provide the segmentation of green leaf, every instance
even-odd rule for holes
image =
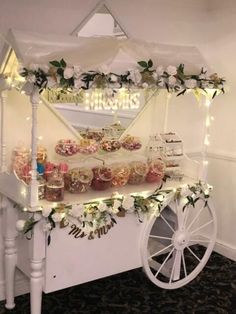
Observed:
[[[66,63],[64,59],[62,58],[60,62],[61,66],[64,68],[65,68],[67,64]]]
[[[48,247],[50,245],[51,241],[51,235],[49,233],[47,240]]]
[[[140,61],[138,62],[137,62],[140,66],[144,68],[148,68],[148,63],[145,61]]]
[[[213,100],[217,94],[217,90],[216,90],[213,95],[212,98]]]
[[[179,94],[178,92],[177,96],[184,95],[184,94],[186,91],[186,89],[182,90]]]
[[[151,68],[153,66],[153,62],[150,58],[148,61],[148,68]]]
[[[61,65],[59,61],[55,60],[54,61],[50,61],[49,63],[54,66],[56,67],[60,67]]]

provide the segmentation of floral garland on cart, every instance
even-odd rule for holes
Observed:
[[[48,246],[51,241],[51,231],[57,227],[63,228],[67,227],[71,227],[69,234],[77,238],[82,238],[86,237],[90,240],[104,236],[117,222],[115,217],[124,217],[128,214],[134,213],[138,217],[138,221],[142,223],[145,216],[150,217],[158,217],[164,206],[167,205],[167,201],[173,198],[178,201],[182,200],[183,210],[190,205],[194,207],[199,199],[205,199],[205,208],[208,203],[209,193],[213,187],[200,181],[195,184],[189,185],[175,189],[167,189],[165,190],[159,189],[155,191],[150,195],[146,197],[139,195],[134,195],[122,196],[117,193],[109,199],[105,199],[101,202],[97,201],[83,204],[72,204],[74,205],[59,204],[54,207],[44,207],[38,212],[32,213],[31,217],[26,220],[18,220],[16,226],[17,230],[25,234],[27,239],[31,239],[34,226],[42,219],[46,219],[43,225],[43,230],[48,233]],[[36,217],[36,213],[40,213],[39,218]]]
[[[149,88],[166,89],[170,92],[176,92],[177,96],[182,95],[188,90],[200,90],[207,93],[206,89],[217,89],[212,96],[213,98],[217,95],[217,91],[224,93],[224,86],[225,80],[216,74],[208,75],[206,69],[202,68],[198,74],[185,74],[184,63],[177,66],[170,65],[166,68],[159,66],[155,67],[152,60],[137,62],[138,68],[133,69],[121,74],[110,72],[108,66],[105,65],[101,66],[99,71],[94,70],[83,72],[80,66],[76,66],[68,65],[64,59],[50,61],[48,65],[43,65],[33,64],[28,67],[24,67],[19,70],[19,74],[27,80],[21,88],[27,95],[31,95],[35,86],[42,92],[46,88],[55,88],[59,89],[64,93],[72,92],[77,93],[82,90],[87,90],[91,88],[100,88],[105,89],[108,94],[112,96],[118,88],[141,88],[145,89]]]

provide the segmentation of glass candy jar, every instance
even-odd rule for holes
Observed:
[[[100,144],[100,148],[104,151],[109,152],[114,152],[120,149],[121,148],[121,144],[119,140],[114,138],[106,138],[102,140]]]
[[[93,171],[93,178],[91,184],[91,188],[94,190],[102,191],[107,189],[111,187],[111,184],[113,176],[113,170],[111,167],[107,166],[97,166],[92,169]]]
[[[127,150],[131,151],[140,149],[142,147],[141,140],[137,137],[132,136],[130,135],[126,135],[122,141],[122,147]]]
[[[23,146],[18,146],[13,150],[12,157],[12,164],[11,168],[13,172],[14,171],[21,180],[22,178],[22,172],[24,167],[29,163],[30,159],[30,151]]]
[[[93,174],[92,170],[85,168],[81,168],[83,167],[79,168],[74,168],[68,171],[69,172],[65,174],[65,189],[69,191],[71,193],[79,193],[86,192],[91,184],[92,178],[93,178]]]
[[[69,139],[62,139],[58,141],[55,147],[55,149],[56,153],[62,156],[66,156],[64,157],[75,155],[78,151],[78,143],[77,145],[76,141]]]
[[[150,160],[148,163],[148,172],[146,176],[146,182],[151,183],[156,183],[161,184],[163,177],[164,179],[165,170],[165,166],[164,162],[160,159],[153,159],[155,160]]]
[[[113,164],[113,173],[112,186],[116,187],[120,187],[126,185],[128,181],[130,173],[130,169],[128,164],[124,163],[116,163],[118,164]]]
[[[46,148],[42,146],[38,146],[37,149],[37,163],[44,164],[46,162],[47,156],[47,150]]]
[[[97,130],[93,129],[93,130],[88,129],[88,130],[81,132],[80,133],[81,136],[85,139],[91,139],[97,141],[95,142],[100,142],[104,136],[104,131],[102,130]]]
[[[98,149],[99,146],[98,145],[96,141],[92,139],[84,139],[80,140],[80,141],[78,149],[79,153],[88,155],[91,154],[96,153]]]
[[[51,176],[50,176],[46,185],[45,197],[48,201],[59,202],[57,201],[62,201],[64,197],[64,182],[62,174],[56,170],[54,170],[54,171]]]
[[[45,191],[46,181],[42,176],[38,175],[37,177],[38,185],[38,199],[40,200],[45,198]]]
[[[128,183],[131,184],[140,184],[144,182],[145,180],[146,175],[148,171],[148,167],[146,162],[142,161],[134,161],[130,163],[130,173]]]
[[[47,181],[48,180],[50,176],[51,176],[53,172],[56,167],[56,165],[50,162],[46,162],[45,164],[44,171],[44,177]]]

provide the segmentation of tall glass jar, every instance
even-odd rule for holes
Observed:
[[[146,175],[148,171],[148,167],[146,162],[142,161],[134,161],[130,163],[130,173],[128,183],[131,184],[140,184],[144,182],[145,180]]]
[[[81,168],[83,167],[79,168],[74,168],[69,170],[68,173],[65,174],[65,189],[69,191],[71,193],[79,193],[86,192],[88,189],[90,187],[93,176],[93,174],[92,170],[85,168]]]
[[[91,188],[94,190],[102,191],[107,189],[111,187],[111,184],[113,176],[113,171],[111,167],[107,166],[98,166],[94,168],[93,169],[93,179],[91,184]]]
[[[50,176],[46,185],[46,190],[45,197],[48,201],[59,202],[57,201],[62,201],[64,198],[64,183],[63,176],[58,170],[54,170],[51,176]]]

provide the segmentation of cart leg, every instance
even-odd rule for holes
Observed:
[[[15,307],[14,298],[14,288],[15,274],[17,258],[16,240],[17,234],[16,227],[15,227],[17,219],[17,212],[12,203],[8,200],[4,198],[2,202],[2,207],[4,211],[4,233],[5,255],[5,290],[6,302],[5,307],[8,309],[12,309]]]
[[[42,260],[31,260],[31,268],[30,287],[30,296],[31,310],[31,314],[41,314],[42,295],[43,281],[43,269],[42,271],[43,264]]]

